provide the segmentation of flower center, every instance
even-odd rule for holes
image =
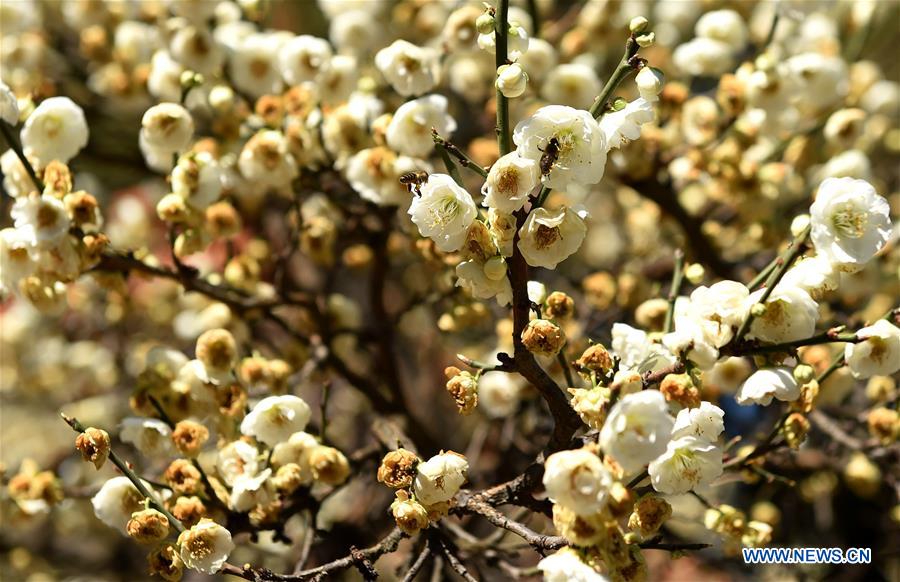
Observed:
[[[856,239],[860,238],[864,235],[868,219],[867,213],[862,212],[851,203],[847,202],[834,211],[831,216],[831,223],[833,227],[837,232],[846,237]]]
[[[559,227],[549,227],[545,225],[539,225],[536,231],[535,238],[538,249],[543,250],[555,243],[562,238]]]
[[[54,207],[47,204],[42,204],[38,209],[36,218],[38,226],[42,228],[50,228],[55,226],[59,219],[59,213]]]
[[[430,207],[429,212],[431,222],[431,226],[445,226],[455,219],[458,215],[460,211],[460,203],[454,196],[448,195],[438,201]]]
[[[56,116],[48,116],[44,121],[42,125],[44,131],[49,138],[55,138],[58,134],[63,126],[62,120]]]
[[[506,167],[501,170],[497,182],[497,188],[499,192],[511,196],[517,194],[518,180],[518,171],[512,167]]]
[[[187,543],[188,548],[192,556],[198,559],[202,559],[211,555],[213,550],[209,539],[205,536],[199,535],[190,538]]]

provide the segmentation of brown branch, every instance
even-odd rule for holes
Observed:
[[[510,518],[488,504],[475,497],[469,497],[451,510],[451,513],[460,514],[478,514],[494,525],[514,533],[522,538],[542,554],[545,550],[556,550],[569,544],[562,536],[551,536],[538,533],[532,530],[523,524]]]

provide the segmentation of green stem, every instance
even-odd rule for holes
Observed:
[[[44,184],[38,177],[34,168],[25,155],[22,148],[15,138],[9,126],[4,122],[0,121],[0,132],[9,146],[15,153],[24,167],[30,178],[37,188],[39,192],[43,192],[45,188]]]
[[[508,63],[508,45],[507,40],[509,27],[508,22],[509,0],[499,0],[498,7],[495,17],[495,46],[496,50],[495,61],[495,70]],[[509,153],[512,149],[511,135],[509,129],[509,105],[507,99],[498,88],[496,92],[496,109],[498,142],[501,156]]]
[[[564,350],[560,350],[560,351],[557,355],[557,359],[562,369],[567,383],[569,387],[576,387],[573,375],[569,365],[565,357]]]
[[[675,306],[683,279],[684,271],[684,253],[681,249],[677,249],[675,253],[675,262],[671,286],[668,296],[668,306],[663,330],[663,334],[671,332],[673,327]]]
[[[858,343],[862,341],[855,333],[845,334],[837,334],[830,331],[804,339],[770,345],[752,346],[739,350],[740,355],[784,352],[794,348],[806,346],[840,342],[847,343]]]
[[[790,267],[798,256],[802,253],[807,239],[810,233],[810,226],[807,226],[794,240],[791,244],[776,261],[776,266],[766,281],[766,287],[757,304],[764,305],[774,290],[778,282]],[[747,316],[735,335],[733,342],[738,342],[749,329],[755,317],[751,308]]]
[[[454,144],[441,136],[433,129],[431,134],[436,145],[442,147],[464,167],[474,172],[483,178],[487,178],[488,171],[479,165]]]
[[[449,154],[445,146],[436,143],[435,146],[441,157],[448,173],[459,186],[464,187],[464,182],[455,164]]]
[[[143,482],[129,466],[126,462],[119,457],[112,449],[110,449],[108,458],[131,482],[141,495],[150,502],[152,506],[166,516],[169,522],[179,534],[185,530],[183,524],[177,519],[166,509],[164,505],[157,500],[154,494],[147,489]],[[76,418],[61,414],[62,419],[77,433],[83,433],[87,429]]]

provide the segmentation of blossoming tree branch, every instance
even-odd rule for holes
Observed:
[[[559,6],[552,2],[319,2],[328,38],[276,29],[291,7],[260,1],[72,2],[53,7],[24,2],[4,7],[0,126],[7,148],[0,158],[9,226],[0,230],[4,340],[20,363],[0,360],[16,391],[56,393],[67,380],[86,395],[113,394],[111,407],[48,398],[74,435],[75,450],[54,463],[4,458],[5,499],[22,523],[41,524],[87,498],[104,534],[131,541],[151,574],[175,582],[191,571],[261,581],[326,580],[354,570],[364,578],[435,579],[647,580],[684,555],[699,565],[711,555],[732,559],[743,548],[796,544],[774,499],[793,491],[821,510],[842,476],[848,490],[900,520],[900,419],[896,381],[900,365],[900,256],[897,231],[900,86],[863,55],[892,8],[862,1],[844,12],[779,3],[734,3],[709,11],[700,3],[593,3]],[[103,109],[136,123],[127,141]],[[70,64],[57,49],[77,46]],[[34,32],[58,20],[64,31]]]

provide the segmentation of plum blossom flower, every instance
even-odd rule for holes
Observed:
[[[67,97],[52,97],[41,102],[27,119],[21,132],[21,142],[26,154],[35,157],[42,167],[55,160],[65,163],[74,157],[87,145],[89,132],[83,109]]]
[[[900,328],[886,320],[882,319],[867,327],[860,329],[856,336],[865,340],[859,343],[848,343],[845,347],[845,357],[851,372],[855,378],[868,378],[875,375],[889,376],[900,370]]]
[[[261,442],[272,446],[289,439],[292,434],[304,430],[310,418],[311,412],[309,407],[303,399],[292,395],[269,396],[257,403],[241,422],[241,433],[248,436],[252,436]]]
[[[194,126],[191,114],[181,105],[174,103],[161,103],[148,109],[143,115],[141,133],[148,147],[167,152],[179,152],[185,149],[193,136]]]
[[[588,109],[602,89],[602,83],[592,67],[583,63],[560,64],[550,71],[542,85],[541,94],[545,101],[582,109]]]
[[[226,528],[207,518],[202,518],[199,522],[188,530],[182,532],[178,537],[179,555],[186,566],[199,572],[210,575],[219,571],[222,567],[235,547],[231,534]]]
[[[603,175],[605,167],[607,146],[604,133],[595,119],[586,111],[560,105],[550,105],[541,108],[530,117],[519,122],[514,129],[513,138],[520,156],[539,161],[543,156],[551,139],[556,138],[559,144],[559,155],[548,174],[542,177],[543,184],[549,188],[565,190],[570,184],[590,185],[599,182]]]
[[[4,122],[11,126],[18,124],[19,112],[18,103],[15,95],[9,87],[0,79],[0,121]]]
[[[475,260],[460,262],[456,269],[457,280],[456,285],[468,290],[474,298],[483,299],[496,298],[499,305],[508,305],[512,300],[512,289],[504,270],[500,277],[488,276],[490,272],[485,265]]]
[[[840,273],[828,259],[819,255],[801,259],[786,272],[778,284],[786,287],[796,287],[804,290],[814,299],[820,298],[825,292],[836,289],[840,281]]]
[[[432,174],[420,189],[420,196],[414,198],[408,212],[422,235],[431,238],[439,249],[444,252],[451,252],[457,250],[463,245],[469,228],[477,216],[477,208],[470,194],[447,174]]]
[[[756,371],[741,384],[735,397],[738,404],[743,405],[757,404],[768,405],[772,402],[773,397],[782,401],[794,401],[800,396],[800,388],[790,369],[786,367],[778,367],[776,368],[763,368]]]
[[[327,68],[333,55],[333,51],[330,45],[326,40],[309,35],[299,35],[285,42],[278,51],[278,69],[286,83],[291,86],[298,85],[302,83],[316,80],[317,76]]]
[[[857,270],[879,252],[891,236],[892,229],[887,201],[876,193],[874,187],[866,181],[849,178],[827,178],[819,187],[816,197],[810,209],[812,230],[810,235],[817,252],[843,270]]]
[[[468,463],[465,457],[457,453],[450,451],[441,453],[417,465],[414,483],[414,492],[417,500],[427,506],[447,501],[453,498],[467,479]]]
[[[172,430],[165,422],[157,419],[134,417],[123,418],[120,434],[120,439],[124,442],[130,443],[144,455],[150,458],[171,454],[174,450],[171,438]]]
[[[523,207],[529,195],[539,182],[540,176],[539,164],[536,160],[522,157],[515,151],[501,157],[491,167],[482,189],[484,206],[494,208],[503,213],[512,213]]]
[[[664,452],[671,437],[674,421],[668,410],[664,396],[658,390],[647,390],[623,396],[612,408],[601,430],[599,442],[604,451],[612,456],[627,473],[635,472]]]
[[[447,113],[448,99],[441,95],[432,94],[407,102],[400,106],[394,114],[386,131],[387,145],[399,153],[414,157],[423,158],[427,157],[433,149],[432,128],[445,137],[449,136],[457,127],[455,120]]]
[[[254,476],[244,475],[238,478],[233,485],[229,501],[232,509],[239,512],[244,512],[248,511],[257,505],[265,503],[269,497],[269,493],[265,485],[267,481],[272,475],[272,470],[267,468]]]
[[[790,287],[778,284],[765,302],[765,310],[763,314],[754,318],[750,326],[747,337],[761,340],[765,342],[780,343],[804,339],[813,335],[818,317],[818,305],[805,290],[797,287]],[[751,306],[759,302],[765,290],[761,289],[749,295],[746,305]]]
[[[256,475],[259,469],[258,452],[254,446],[244,440],[236,440],[226,445],[219,450],[217,458],[217,471],[227,485],[232,486],[242,477]]]
[[[724,411],[720,408],[707,401],[702,401],[699,407],[682,409],[676,417],[673,432],[673,438],[679,438],[683,436],[695,436],[709,442],[715,442],[724,430]]]
[[[613,481],[612,476],[605,467],[597,454],[587,449],[580,449],[561,451],[551,455],[546,459],[543,480],[548,496],[553,502],[564,505],[579,515],[591,515],[600,511],[606,504],[608,493]]]
[[[650,463],[648,470],[654,489],[662,493],[671,494],[685,493],[699,486],[708,485],[723,473],[722,454],[720,447],[704,439],[693,436],[683,436],[670,441],[664,453]]]
[[[18,197],[11,211],[11,216],[19,236],[31,246],[38,246],[48,248],[56,246],[67,233],[70,226],[70,221],[64,205],[60,200],[49,194]]]
[[[514,20],[510,19],[508,23],[509,27],[507,37],[507,55],[510,60],[514,61],[527,51],[529,46],[529,37],[526,29]],[[487,34],[479,34],[477,41],[478,46],[482,49],[492,54],[496,53],[496,34],[494,30]]]
[[[420,47],[399,38],[389,46],[380,50],[375,56],[375,65],[397,93],[404,97],[420,95],[432,90],[436,85],[439,79],[440,68],[438,51],[428,47]]]
[[[543,558],[536,567],[543,573],[544,582],[608,582],[609,579],[596,571],[581,560],[574,549],[565,547],[553,554]]]
[[[127,477],[121,476],[112,478],[105,482],[98,492],[91,499],[92,504],[96,517],[107,525],[124,533],[125,526],[134,512],[144,508],[144,498]],[[149,483],[142,481],[147,490],[153,492]]]
[[[554,212],[540,207],[531,212],[520,230],[518,246],[528,265],[552,269],[579,249],[588,230],[581,214],[570,208],[563,207]]]
[[[641,133],[640,126],[654,119],[655,113],[652,102],[640,97],[630,102],[622,109],[605,114],[601,119],[599,125],[605,136],[607,151],[621,146],[640,137]]]

